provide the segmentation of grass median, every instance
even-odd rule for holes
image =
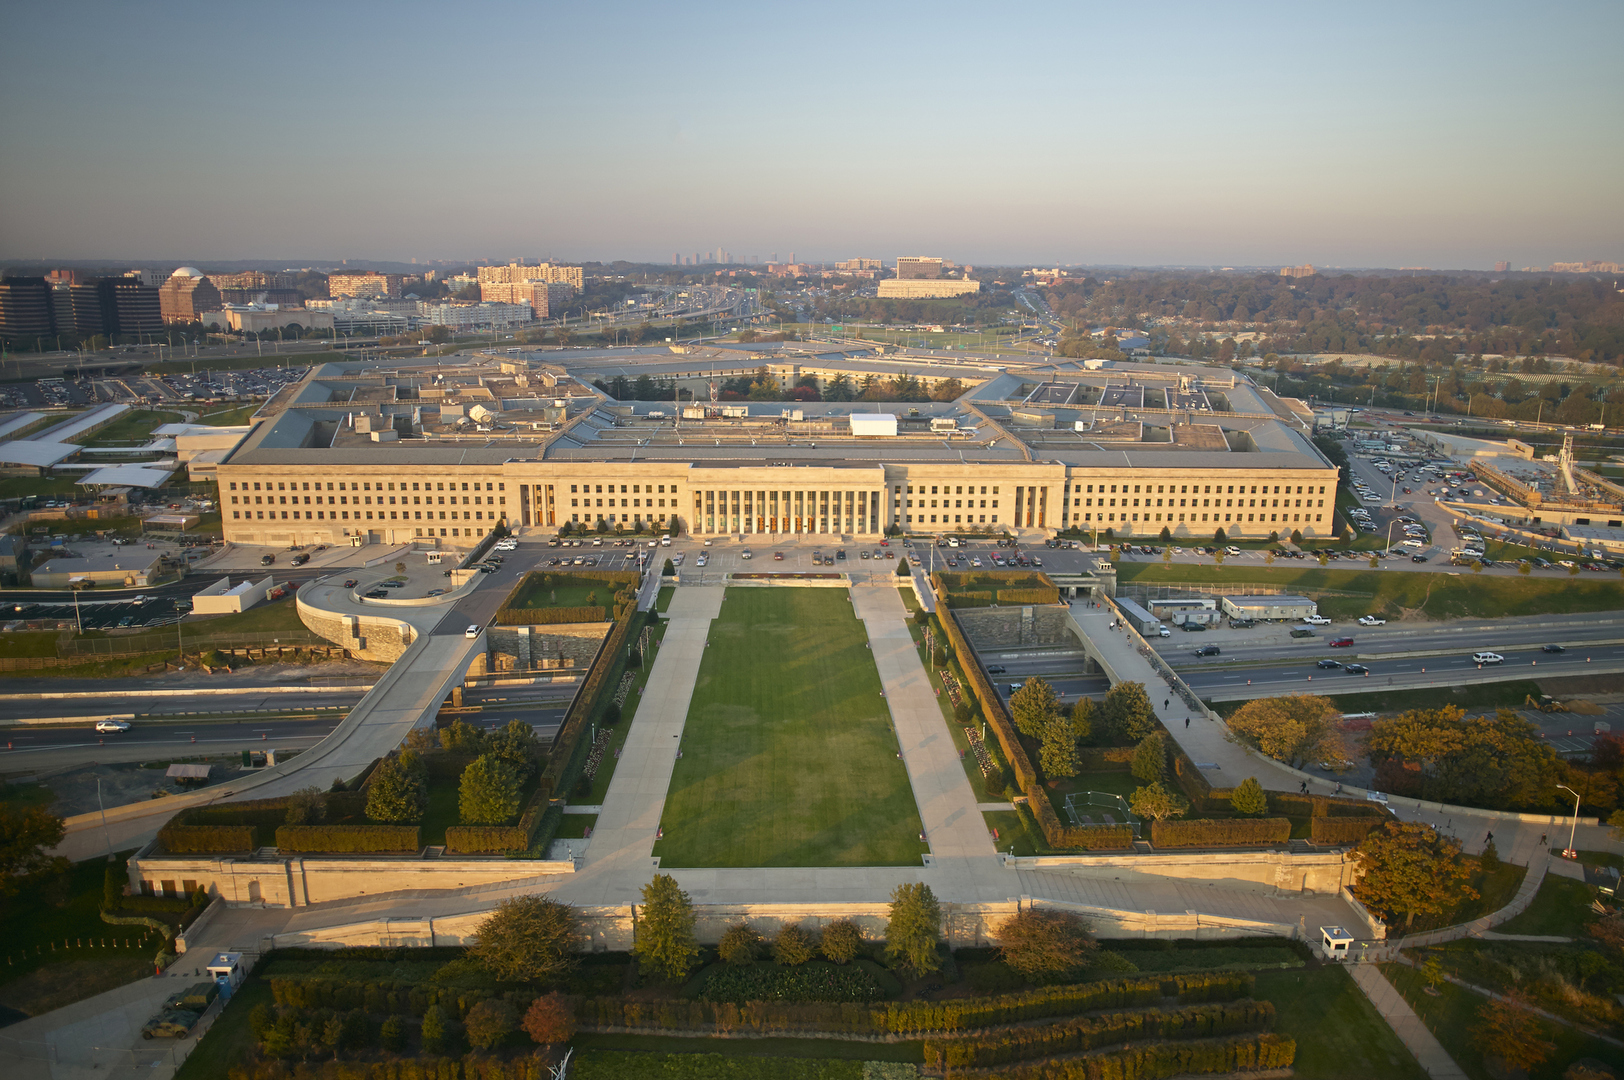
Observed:
[[[830,589],[736,588],[728,590],[719,615],[710,628],[662,818],[663,837],[653,848],[665,867],[918,865],[927,846],[918,839],[922,826],[862,623],[855,617],[847,591]]]

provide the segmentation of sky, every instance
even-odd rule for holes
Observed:
[[[1624,258],[1624,3],[1612,2],[1323,4],[585,3],[34,3],[0,1],[0,258],[319,263],[344,259],[622,259],[668,263],[675,252],[822,260],[926,254],[974,264],[1282,265],[1467,268]]]

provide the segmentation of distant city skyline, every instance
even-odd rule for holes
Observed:
[[[793,250],[802,263],[932,253],[968,265],[1288,266],[1485,269],[1624,260],[1617,180],[1624,168],[1624,68],[1613,53],[1624,34],[1624,4],[1363,5],[1356,13],[1266,5],[1032,5],[1015,14],[979,6],[825,6],[813,20],[801,9],[629,4],[609,30],[597,11],[566,5],[279,4],[275,10],[92,3],[11,7],[0,39],[1,259],[171,261],[505,260],[520,250],[561,259],[660,263],[720,249],[740,266]],[[545,70],[543,101],[503,97],[513,73]]]

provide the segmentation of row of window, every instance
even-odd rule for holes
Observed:
[[[396,491],[396,482],[371,482],[337,481],[336,491],[367,492]],[[293,481],[277,482],[265,481],[263,485],[263,491],[322,491],[322,482],[302,483]],[[450,482],[449,489],[446,482],[412,482],[409,489],[414,492],[421,491],[458,491],[458,482]],[[460,486],[461,492],[478,491],[505,491],[505,483],[484,482],[483,489],[480,482],[463,482]],[[227,491],[239,491],[239,483],[230,480]],[[251,490],[257,492],[262,490],[262,482],[252,482]],[[250,482],[242,481],[240,491],[250,491]],[[330,492],[335,490],[335,482],[327,482],[325,490]],[[399,482],[399,491],[404,492],[408,491],[407,482]]]
[[[1140,494],[1143,487],[1143,494],[1183,494],[1210,495],[1215,494],[1270,495],[1270,484],[1252,485],[1249,493],[1246,484],[1234,485],[1206,485],[1194,484],[1172,485],[1157,485],[1133,484],[1131,494]],[[1106,484],[1092,485],[1073,484],[1069,486],[1069,494],[1095,494],[1097,485],[1097,494],[1117,494],[1120,485],[1122,494],[1130,494],[1128,483],[1110,484],[1108,493]],[[1273,485],[1272,495],[1291,495],[1293,485],[1289,484]],[[1315,485],[1296,485],[1295,495],[1315,494]],[[1326,486],[1320,485],[1317,494],[1326,494]]]
[[[966,500],[957,499],[950,502],[952,507],[961,509],[965,508]],[[904,503],[909,509],[915,505],[915,499],[905,499]],[[987,508],[990,500],[982,499],[980,503],[980,508]],[[938,500],[932,498],[929,502],[930,508],[936,508]],[[993,498],[990,502],[993,509],[998,508],[998,500]],[[941,499],[942,508],[947,508],[950,504],[949,500]],[[976,507],[976,500],[972,499],[967,501],[970,508]],[[925,507],[925,499],[917,500],[919,507]]]
[[[505,495],[492,497],[479,495],[469,496],[406,496],[398,496],[400,505],[436,505],[446,505],[449,497],[451,505],[457,505],[460,497],[462,505],[475,505],[506,505]],[[302,496],[304,505],[311,505],[313,498],[316,505],[322,505],[322,500],[326,498],[326,505],[350,505],[353,497],[353,505],[374,505],[374,496],[368,495],[354,496],[307,496]],[[253,505],[289,505],[289,495],[231,495],[230,503],[248,505],[251,498]],[[387,496],[378,495],[376,505],[383,506],[387,497],[388,505],[396,505],[397,496]],[[292,495],[292,505],[299,505],[300,495]]]
[[[1263,514],[1247,514],[1244,518],[1245,523],[1291,523],[1320,522],[1323,515],[1294,514],[1268,514],[1266,522]],[[1107,511],[1096,514],[1084,513],[1080,518],[1085,522],[1098,520],[1106,522],[1123,521],[1141,521],[1141,514],[1121,511]],[[1242,522],[1242,515],[1238,513],[1224,513],[1220,519],[1219,513],[1211,513],[1210,522]],[[1162,513],[1145,513],[1142,520],[1160,522],[1164,520]],[[1169,523],[1175,522],[1174,514],[1168,513],[1165,520]],[[1200,517],[1200,522],[1209,522],[1209,514],[1203,513]],[[1186,515],[1179,513],[1176,522],[1186,522]],[[1195,513],[1189,513],[1188,522],[1196,522]]]
[[[629,486],[631,494],[667,494],[667,485],[643,485],[633,484]],[[572,484],[569,491],[576,495],[578,486],[581,494],[605,494],[605,484],[596,484],[594,493],[594,485],[588,484],[576,485]],[[628,493],[628,485],[622,484],[619,488],[619,493],[624,494]],[[609,484],[607,494],[615,494],[616,484]],[[670,494],[675,496],[678,492],[678,486],[673,484],[670,488]]]
[[[641,500],[634,498],[629,500],[630,506],[635,508],[644,505],[652,508],[657,504],[655,499]],[[585,505],[589,507],[593,505],[593,499],[580,500],[571,498],[571,506]],[[666,506],[666,499],[660,498],[657,505],[662,508]],[[596,506],[601,507],[605,506],[604,499],[596,499]],[[623,508],[628,505],[628,499],[621,499],[619,505]],[[617,504],[612,497],[608,502],[608,507],[613,507]],[[671,505],[674,509],[676,505],[676,500],[672,498]]]
[[[367,511],[355,510],[353,520],[425,520],[425,511],[387,511],[387,519],[384,511]],[[292,520],[310,520],[352,521],[351,511],[343,510],[328,512],[323,510],[311,511],[293,510],[291,514]],[[448,512],[451,520],[458,520],[459,512],[462,520],[486,520],[485,511],[438,511],[438,520],[447,520]],[[267,511],[234,511],[232,515],[234,520],[266,520]],[[289,520],[291,511],[282,510],[279,515],[282,520]],[[490,520],[497,520],[506,515],[490,512]],[[427,511],[427,520],[436,520],[436,511]],[[271,521],[277,519],[278,511],[272,509],[269,513]]]
[[[1219,506],[1233,508],[1237,506],[1259,508],[1259,499],[1251,499],[1249,503],[1247,499],[1187,499],[1180,498],[1177,505],[1184,508],[1187,502],[1190,507],[1208,507]],[[1073,499],[1073,506],[1092,507],[1096,505],[1094,498]],[[1107,499],[1101,498],[1097,505],[1103,507],[1108,505],[1114,507],[1119,504],[1116,498]],[[1272,503],[1273,508],[1281,508],[1281,499],[1274,499]],[[1296,499],[1295,506],[1301,509],[1304,505],[1304,499]],[[1158,498],[1153,505],[1160,507],[1164,505],[1164,499]],[[1262,499],[1262,506],[1267,509],[1271,504],[1269,499]],[[1140,499],[1134,498],[1131,506],[1140,507]],[[1143,503],[1147,508],[1152,505],[1151,500],[1147,497]],[[1128,498],[1122,498],[1121,505],[1125,507],[1129,505]],[[1291,499],[1285,499],[1285,506],[1290,508],[1293,504]],[[1170,498],[1165,500],[1167,506],[1172,507],[1174,501]],[[1306,501],[1309,507],[1315,506],[1315,500],[1311,499]],[[1325,499],[1319,499],[1318,506],[1323,508]]]

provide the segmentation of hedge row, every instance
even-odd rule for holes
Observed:
[[[167,897],[135,895],[120,897],[116,910],[125,913],[183,913],[192,906],[190,897]]]
[[[1126,771],[1130,766],[1137,747],[1132,745],[1122,747],[1080,748],[1080,771]]]
[[[433,984],[359,980],[317,976],[274,976],[269,979],[275,1004],[284,1007],[337,1009],[343,1011],[358,1009],[371,1013],[405,1014],[420,1017],[432,1006],[436,1005],[460,1018],[477,1003],[495,995],[491,991],[461,989]]]
[[[495,624],[503,626],[547,625],[573,623],[591,623],[606,621],[606,609],[602,606],[579,606],[574,607],[526,608],[503,608],[496,613]]]
[[[874,1004],[815,1002],[751,1002],[744,1004],[679,1000],[645,1002],[616,997],[579,998],[576,1011],[582,1025],[603,1028],[621,1027],[684,1030],[816,1031],[838,1033],[919,1035],[967,1030],[1102,1010],[1151,1006],[1171,996],[1184,1003],[1224,1001],[1250,996],[1254,983],[1252,974],[1237,972],[1206,972],[1171,976],[1149,976],[1056,986],[992,997]]]
[[[1383,823],[1381,819],[1368,817],[1313,817],[1311,821],[1311,841],[1317,845],[1358,844]]]
[[[529,1055],[507,1058],[470,1054],[460,1058],[438,1057],[403,1058],[377,1061],[325,1061],[292,1063],[271,1059],[256,1059],[251,1064],[232,1066],[228,1073],[229,1080],[546,1080],[551,1075],[546,1058]]]
[[[997,597],[1000,603],[1021,604],[1053,604],[1059,602],[1058,587],[1051,586],[1046,588],[1008,589],[998,590]]]
[[[1289,1068],[1295,1059],[1295,1040],[1285,1036],[1264,1033],[1198,1042],[1154,1043],[1074,1058],[982,1074],[982,1080],[1157,1080],[1189,1074],[1206,1074]]]
[[[980,1068],[1098,1049],[1103,1046],[1157,1040],[1190,1040],[1270,1030],[1276,1013],[1272,1003],[1247,1000],[1224,1004],[1209,1004],[1173,1011],[1157,1009],[1074,1018],[1052,1025],[1013,1028],[977,1038],[954,1040],[927,1040],[924,1044],[924,1063],[930,1069]]]
[[[1060,842],[1049,841],[1056,848],[1069,849],[1073,848],[1093,851],[1126,850],[1133,848],[1134,838],[1132,825],[1092,825],[1070,826],[1060,822],[1050,805],[1050,813],[1055,819],[1055,825],[1058,830],[1054,835]]]
[[[281,826],[276,831],[277,848],[285,852],[330,853],[370,853],[387,854],[414,853],[420,850],[420,828],[414,825],[325,825]]]
[[[1294,793],[1268,792],[1269,808],[1276,814],[1303,817],[1364,818],[1375,819],[1378,823],[1389,816],[1389,812],[1379,804],[1368,801],[1317,795],[1305,795]]]
[[[1290,839],[1291,823],[1287,818],[1242,819],[1202,819],[1155,821],[1151,827],[1152,844],[1160,848],[1283,844]]]
[[[544,822],[551,815],[555,818],[562,816],[562,809],[549,805],[550,786],[544,781],[537,789],[529,804],[516,824],[509,826],[450,826],[445,830],[446,854],[475,855],[505,854],[530,851],[536,844]],[[556,831],[557,825],[555,820],[552,831]]]
[[[254,826],[220,825],[191,825],[179,824],[173,819],[158,834],[159,843],[169,854],[207,854],[252,851],[258,847],[258,829]]]

